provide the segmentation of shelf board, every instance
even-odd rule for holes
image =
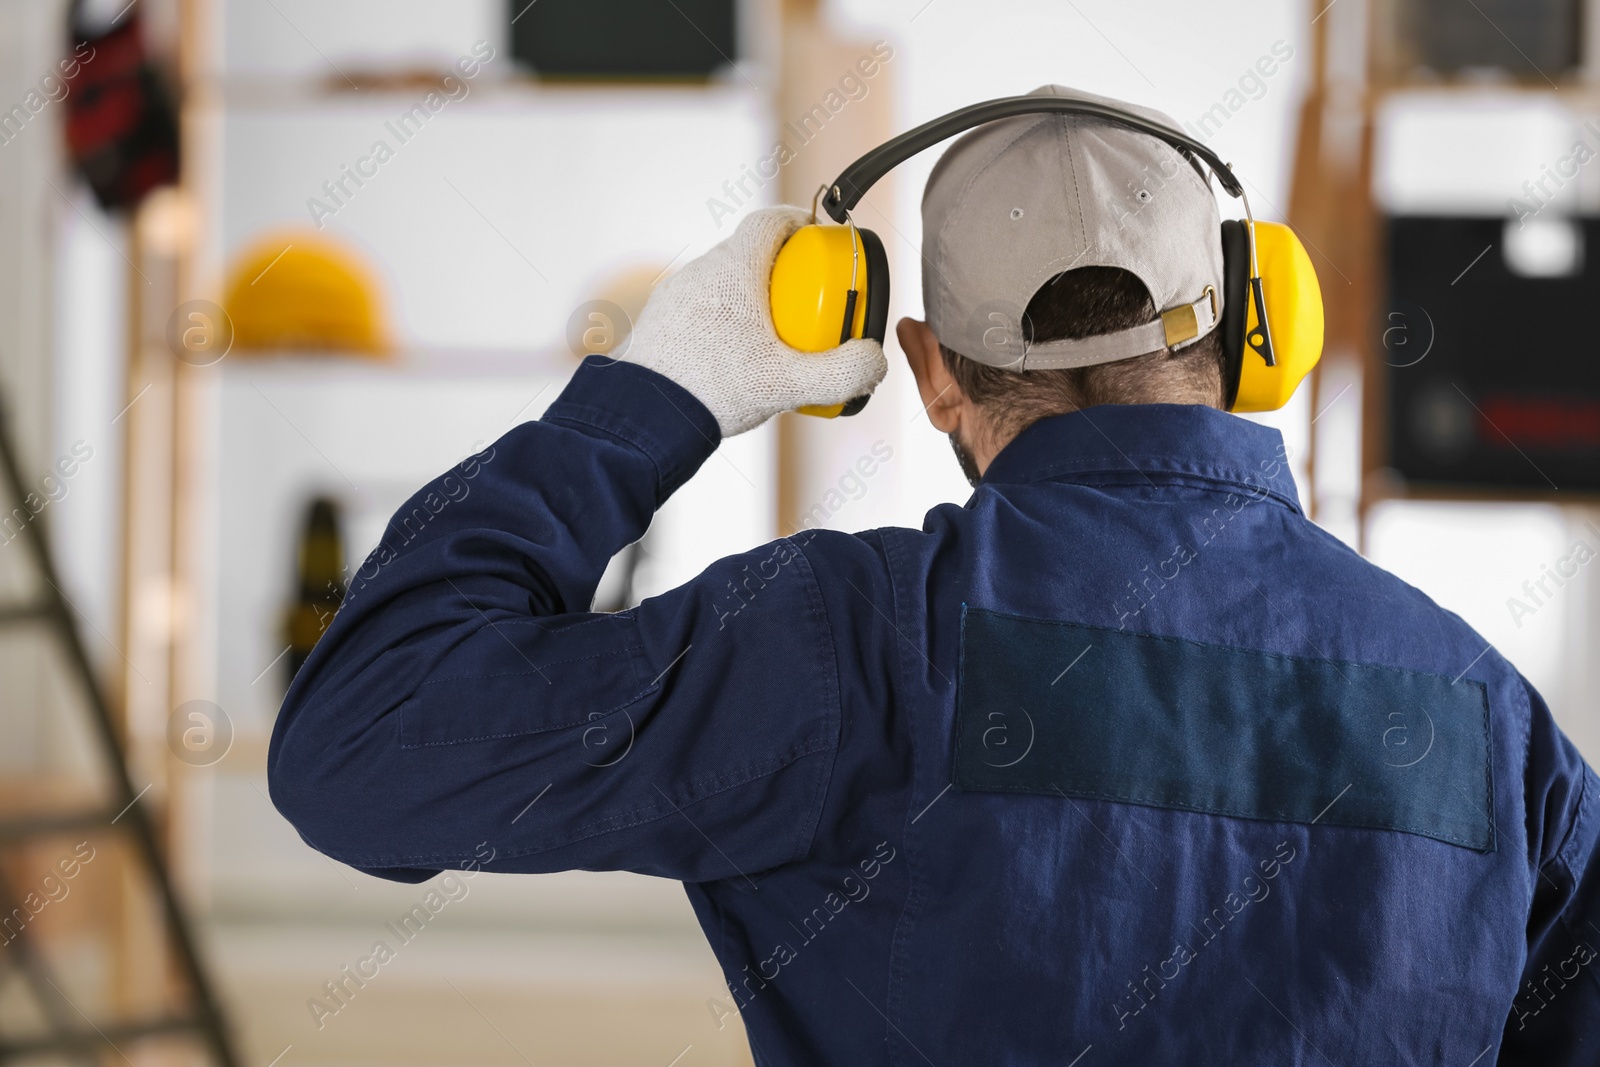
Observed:
[[[565,379],[575,371],[580,361],[568,351],[466,350],[406,349],[381,359],[339,352],[300,351],[232,353],[217,365],[227,377],[278,382],[287,379],[344,380],[353,379],[412,380],[436,384],[441,380],[522,379]]]
[[[451,107],[487,108],[516,114],[579,107],[623,108],[646,104],[694,102],[710,107],[757,99],[761,94],[737,76],[703,82],[639,81],[545,81],[521,76],[476,78],[466,96],[452,102]],[[279,79],[235,76],[208,82],[204,103],[230,112],[311,110],[322,113],[347,109],[355,113],[419,99],[430,90],[425,86],[386,86],[356,91],[330,84],[324,79]]]

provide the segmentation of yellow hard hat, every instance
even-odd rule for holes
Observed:
[[[257,351],[309,350],[384,355],[393,350],[382,319],[378,286],[372,270],[353,251],[313,231],[283,231],[257,239],[236,258],[225,291],[225,308],[234,329],[234,350]]]

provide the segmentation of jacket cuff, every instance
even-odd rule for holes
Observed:
[[[635,447],[651,459],[658,473],[658,503],[663,501],[692,476],[721,443],[720,425],[703,403],[671,379],[638,364],[592,355],[585,358],[559,397],[548,408],[540,421],[599,431]]]

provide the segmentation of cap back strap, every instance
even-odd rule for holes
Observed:
[[[1206,336],[1218,325],[1219,319],[1216,293],[1208,285],[1203,294],[1191,303],[1181,304],[1162,313],[1160,317],[1150,322],[1121,330],[1082,338],[1057,340],[1028,344],[1016,369],[1023,370],[1076,368],[1124,360],[1164,349],[1181,349]]]

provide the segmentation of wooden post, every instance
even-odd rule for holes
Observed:
[[[1320,278],[1325,310],[1324,356],[1310,380],[1312,419],[1337,397],[1327,397],[1323,383],[1329,371],[1362,368],[1363,485],[1358,502],[1358,530],[1364,526],[1366,473],[1371,466],[1370,434],[1381,419],[1373,411],[1372,335],[1378,287],[1379,223],[1371,193],[1373,106],[1365,41],[1358,38],[1371,19],[1368,0],[1346,0],[1334,7],[1325,0],[1309,0],[1308,9],[1312,18],[1312,81],[1300,109],[1288,219],[1305,242]],[[1319,469],[1313,427],[1309,462],[1308,513],[1316,513]],[[1336,54],[1355,58],[1355,69],[1335,63]]]
[[[833,91],[842,76],[854,72],[857,61],[872,54],[872,41],[839,38],[822,22],[815,0],[784,0],[779,88],[777,94],[777,138],[793,148],[793,159],[780,169],[779,193],[783,202],[810,208],[817,188],[833,179],[846,164],[891,136],[893,113],[889,72],[878,74],[864,98],[854,100],[803,146],[784,124],[796,124]],[[808,460],[826,444],[826,435],[835,428],[831,422],[790,413],[776,418],[776,523],[780,537],[799,531],[806,504],[817,492]],[[876,217],[893,213],[887,181],[872,191],[872,208],[861,224],[883,230]]]

